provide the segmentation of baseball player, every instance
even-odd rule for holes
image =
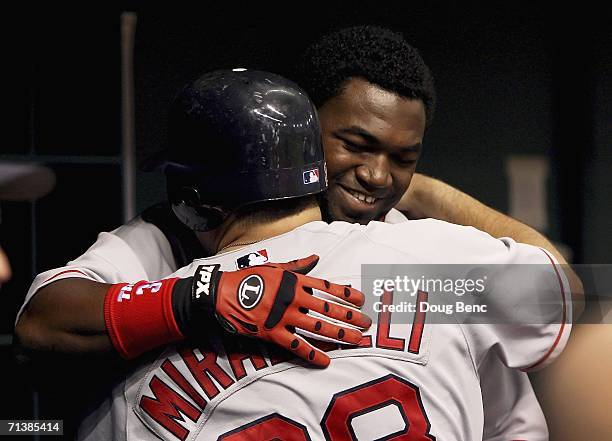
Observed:
[[[167,159],[171,193],[182,223],[199,231],[203,242],[219,251],[215,256],[197,260],[163,280],[111,284],[104,295],[104,322],[114,348],[125,357],[137,356],[153,337],[156,342],[167,333],[188,333],[199,323],[206,338],[167,346],[136,364],[118,390],[83,423],[84,438],[147,439],[154,435],[164,440],[371,439],[473,440],[482,438],[484,416],[479,376],[489,357],[496,357],[509,368],[532,369],[547,365],[563,348],[571,326],[571,302],[569,284],[553,256],[544,250],[507,239],[499,240],[475,229],[433,220],[362,225],[343,222],[323,223],[316,194],[305,189],[313,183],[303,177],[316,168],[321,192],[328,182],[319,144],[303,142],[303,135],[285,143],[282,135],[258,149],[255,157],[243,135],[256,125],[258,133],[268,135],[293,124],[296,114],[304,112],[306,97],[298,88],[270,73],[218,71],[204,75],[181,93],[174,110],[189,117],[178,126],[191,134]],[[510,320],[499,323],[462,323],[454,319],[445,321],[422,308],[435,293],[420,290],[415,296],[403,296],[388,287],[381,297],[377,323],[355,346],[339,346],[367,324],[347,300],[359,305],[365,300],[347,286],[365,289],[362,263],[501,265],[488,294],[489,306],[508,318],[524,305],[548,304],[547,312],[519,325]],[[308,291],[294,273],[286,271],[278,278],[265,278],[265,272],[276,267],[265,265],[234,272],[237,260],[252,253],[264,254],[274,261],[289,261],[312,252],[321,258],[311,273],[325,280]],[[273,347],[240,337],[275,335],[287,341],[290,353],[280,353]],[[334,361],[327,369],[313,369],[293,356],[314,360],[325,350]],[[392,322],[393,307],[409,302],[417,308],[402,321]],[[223,145],[224,161],[212,162],[203,154],[194,162],[193,152],[213,150]],[[333,341],[317,349],[303,336],[318,332]],[[451,265],[429,267],[427,278],[448,278]],[[536,271],[530,278],[515,272],[516,264],[527,264]],[[318,291],[333,283],[344,288],[334,296]],[[264,176],[256,194],[247,192],[249,183]],[[278,171],[287,158],[310,158],[297,165],[294,160]],[[344,316],[348,324],[338,326],[328,319]],[[270,95],[281,91],[284,100],[269,102]],[[214,184],[220,183],[225,192],[220,198]],[[202,144],[199,140],[213,138],[215,144]],[[226,127],[244,127],[242,131],[226,131]],[[198,200],[187,200],[187,194],[198,195]],[[294,299],[303,306],[296,309]]]
[[[262,109],[255,108],[240,121],[227,120],[224,114],[211,113],[210,127],[202,127],[197,115],[184,114],[184,96],[177,99],[171,113],[170,136],[181,148],[173,149],[172,161],[166,161],[165,168],[168,175],[168,191],[174,214],[167,222],[174,222],[174,226],[144,221],[158,214],[152,209],[136,221],[111,233],[103,233],[90,250],[63,269],[47,271],[37,277],[26,299],[25,305],[37,293],[36,300],[20,312],[18,322],[27,324],[24,329],[17,326],[17,334],[25,345],[37,337],[43,339],[35,345],[53,344],[63,352],[79,352],[100,353],[114,348],[127,359],[132,359],[152,349],[189,336],[197,338],[202,330],[197,317],[177,299],[162,308],[172,308],[181,320],[190,322],[179,329],[174,322],[159,318],[159,324],[153,311],[140,310],[127,317],[131,329],[122,343],[110,342],[101,309],[99,291],[105,292],[107,283],[145,279],[160,278],[177,265],[176,256],[193,259],[185,256],[197,243],[199,256],[225,250],[228,245],[210,241],[203,232],[218,228],[223,218],[222,206],[239,203],[230,189],[217,191],[217,198],[204,208],[199,201],[199,191],[185,184],[202,173],[196,168],[186,173],[184,165],[195,146],[205,139],[207,144],[217,146],[204,161],[211,164],[232,162],[234,153],[225,144],[229,133],[235,133],[233,140],[253,149],[241,152],[246,164],[263,162],[270,170],[252,176],[239,169],[229,175],[227,170],[208,176],[208,185],[214,186],[224,182],[240,190],[241,203],[275,198],[279,194],[289,198],[319,193],[327,182],[312,179],[312,173],[319,174],[324,165],[317,115],[305,94],[292,98],[297,92],[293,83],[271,74],[246,73],[239,77],[237,73],[220,71],[218,77],[203,77],[199,86],[208,91],[206,81],[213,81],[215,88],[226,81],[236,103],[250,103],[242,94],[252,93],[264,103]],[[323,281],[304,276],[318,259],[312,258],[266,267],[259,275],[266,284],[273,284],[289,270],[295,279],[292,284],[282,286],[288,296],[301,287],[321,289],[353,306],[360,306],[364,296],[349,287],[333,285],[326,286]],[[47,333],[38,335],[37,323],[30,327],[29,317],[38,314],[48,300],[54,302],[63,296],[67,307],[63,310],[46,311],[50,320],[61,325]],[[319,311],[330,318],[367,327],[371,319],[355,310],[351,321],[346,319],[346,311]],[[296,353],[316,365],[326,366],[330,360],[323,352],[305,348]],[[209,285],[208,281],[202,281],[203,290],[208,294],[217,289],[229,292],[237,290],[236,278],[226,277],[222,284]],[[273,333],[258,336],[290,350],[289,332]],[[278,127],[271,110],[284,106],[296,115],[293,119],[285,118],[283,127]],[[76,295],[68,288],[58,295],[54,292],[64,278],[77,279],[70,281],[89,295]],[[304,173],[300,186],[289,180],[284,174],[307,165],[311,168]],[[261,153],[271,145],[278,145],[277,150],[291,152],[286,157],[276,156],[263,157]],[[265,252],[246,255],[241,261],[261,263],[268,261]],[[361,337],[360,331],[346,330],[346,343],[357,343]],[[289,150],[292,143],[300,142],[304,151],[299,157]],[[301,295],[290,300],[296,309],[304,307]],[[174,227],[176,234],[164,236],[163,231]],[[278,176],[272,188],[269,184],[270,175]],[[215,112],[215,102],[205,108],[209,112]],[[184,244],[179,241],[189,234],[190,243]],[[144,258],[132,261],[134,251]],[[132,293],[123,292],[122,296],[140,295],[139,291]],[[208,130],[205,138],[199,137],[204,129]],[[322,335],[328,334],[331,330],[323,329]],[[242,266],[237,261],[234,270]],[[272,212],[268,220],[275,220]],[[296,324],[284,323],[288,328]]]
[[[332,218],[364,222],[370,219],[377,219],[394,205],[413,218],[431,217],[478,228],[496,237],[507,237],[547,249],[562,263],[566,263],[562,256],[547,239],[533,229],[495,211],[439,181],[417,174],[411,176],[416,164],[400,164],[401,159],[414,160],[418,155],[401,157],[402,146],[418,145],[406,134],[410,122],[418,121],[422,117],[417,108],[416,116],[402,100],[418,98],[423,103],[426,125],[431,121],[435,105],[433,81],[427,67],[416,52],[400,34],[379,27],[359,26],[340,30],[325,36],[307,49],[292,77],[306,90],[317,106],[321,120],[326,158],[330,175],[330,189],[327,193]],[[506,368],[495,358],[487,362],[495,366],[496,375],[481,376],[485,414],[485,439],[496,441],[512,439],[548,439],[546,422],[526,374]],[[398,183],[409,187],[398,203],[383,198],[370,205],[357,202],[347,194],[363,193],[357,197],[385,195]],[[385,221],[399,222],[404,217],[393,208],[386,216]],[[384,97],[383,91],[392,92],[399,103],[392,102],[393,95]],[[570,276],[579,291],[579,283],[570,272]],[[395,188],[395,195],[405,190]],[[373,99],[382,95],[383,100]]]
[[[110,233],[102,233],[90,250],[67,266],[41,275],[34,282],[26,299],[33,299],[17,328],[25,335],[50,336],[57,335],[57,324],[64,337],[67,329],[71,332],[74,327],[63,325],[74,321],[74,315],[57,316],[63,305],[72,301],[84,292],[92,292],[83,278],[109,282],[121,280],[158,280],[195,258],[206,254],[200,241],[176,219],[176,215],[165,206],[158,206],[145,211],[139,218]],[[339,42],[335,36],[326,44],[314,45],[314,55],[310,57],[316,68],[321,57],[334,52],[339,58],[362,54],[364,63],[352,60],[361,67],[370,65],[369,72],[330,72],[330,77],[340,84],[352,75],[368,78],[372,85],[382,84],[400,97],[416,97],[426,102],[427,114],[431,117],[433,105],[432,99],[419,98],[412,89],[433,96],[429,74],[419,57],[413,57],[413,50],[401,39],[385,30],[368,28],[341,32]],[[398,200],[410,181],[416,162],[400,166],[411,171],[400,175],[372,160],[374,156],[365,153],[371,146],[367,142],[360,146],[355,142],[347,144],[347,148],[336,148],[339,141],[328,122],[338,121],[335,115],[342,111],[349,115],[359,115],[350,105],[343,108],[335,107],[319,114],[323,123],[325,152],[330,162],[331,189],[339,187],[342,183],[338,177],[346,177],[350,169],[354,169],[359,188],[371,193],[371,188],[376,187],[380,174],[389,176],[402,184],[390,192],[388,183],[381,188],[391,195],[372,204],[365,203],[365,192],[355,198],[364,200],[357,203],[358,215],[348,219],[365,222],[385,215],[385,221],[392,223],[407,220],[397,210],[388,211]],[[426,188],[434,188],[437,193],[431,206],[462,207],[447,214],[454,223],[472,222],[496,236],[507,235],[526,242],[541,245],[552,251],[546,239],[527,227],[487,208],[457,191],[449,192],[448,187],[438,181],[419,176],[412,181],[409,193],[418,195],[427,194]],[[499,405],[499,394],[492,392],[496,405],[484,406],[486,410],[495,409],[496,413],[488,427],[494,427],[506,436],[526,437],[533,432],[510,429],[501,421],[502,417],[515,428],[527,421],[537,420],[537,427],[545,426],[525,375],[519,381],[504,388],[508,391],[501,397],[509,402],[506,407]],[[318,100],[320,110],[339,96],[351,96],[353,89],[338,89],[338,84],[320,80],[321,76],[312,71],[314,80],[306,85]],[[353,200],[347,200],[341,191],[335,191],[328,196],[329,205],[337,205],[346,213],[342,206],[354,207]],[[404,120],[388,118],[386,131],[392,139],[404,130]],[[418,212],[423,215],[438,215],[419,203],[420,198],[413,197],[410,213]],[[69,349],[87,352],[101,348],[109,348],[106,344],[90,348],[78,337]],[[375,53],[383,54],[382,59],[389,57],[387,64],[380,64],[376,70],[366,57]],[[99,276],[98,266],[107,266],[112,262],[113,278],[105,279]],[[348,43],[344,51],[340,50],[350,37],[363,49],[355,52]],[[490,376],[484,381],[491,381],[493,391],[499,390],[498,377]],[[339,159],[348,157],[358,159],[347,167]],[[387,151],[380,149],[388,159],[394,157],[394,147]],[[407,66],[408,71],[399,73],[389,66]],[[337,58],[325,68],[334,70],[341,60]],[[385,76],[403,79],[397,84],[391,84]],[[363,126],[368,115],[366,110],[358,122]],[[509,371],[502,371],[499,376],[519,375]],[[35,332],[27,330],[44,326],[44,331]],[[388,145],[386,138],[379,138],[383,147]],[[241,257],[235,268],[241,268],[240,263],[248,260]],[[259,260],[268,258],[258,251]],[[526,403],[524,391],[531,393]],[[405,76],[411,69],[418,74]],[[46,319],[49,314],[54,314],[53,321]],[[309,179],[316,180],[314,174],[309,174]],[[532,439],[544,439],[539,434]],[[36,342],[43,347],[46,342]]]

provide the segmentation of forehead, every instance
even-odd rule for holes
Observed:
[[[350,127],[358,127],[365,130],[377,138],[383,143],[391,145],[413,145],[421,142],[424,134],[426,121],[424,104],[421,100],[404,98],[359,78],[355,78],[348,81],[341,93],[327,101],[319,110],[320,120],[324,131],[334,131]]]

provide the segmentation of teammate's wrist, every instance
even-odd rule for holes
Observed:
[[[196,270],[194,276],[178,280],[174,286],[172,303],[173,307],[174,317],[182,333],[188,337],[194,337],[205,335],[219,322],[227,331],[234,332],[233,328],[226,325],[227,321],[218,315],[215,307],[218,284],[223,272],[219,270],[220,265],[199,265]]]
[[[104,301],[104,314],[105,326],[112,344],[117,351],[123,358],[132,359],[154,348],[184,339],[185,337],[175,320],[172,297],[174,287],[179,278],[171,278],[154,282],[142,281],[132,284],[123,283],[111,285],[106,294]]]
[[[172,295],[172,309],[174,317],[178,327],[184,336],[188,336],[192,333],[190,331],[190,326],[192,311],[191,296],[193,281],[193,277],[178,279],[173,288]]]

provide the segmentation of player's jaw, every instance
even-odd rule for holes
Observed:
[[[366,224],[373,220],[380,220],[398,201],[401,196],[396,194],[395,190],[391,187],[374,191],[369,191],[358,185],[345,182],[341,179],[337,181],[332,180],[328,190],[325,195],[325,211],[330,220],[338,220],[356,223]]]
[[[323,207],[327,220],[341,220],[365,224],[373,220],[378,220],[394,207],[407,189],[415,169],[420,152],[426,124],[425,107],[421,100],[402,97],[356,76],[346,81],[338,94],[328,99],[318,108],[329,181],[329,187]]]

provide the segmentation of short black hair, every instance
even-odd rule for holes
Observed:
[[[402,34],[383,27],[366,25],[345,28],[326,35],[312,44],[304,51],[290,75],[307,93],[318,108],[330,99],[341,93],[346,81],[353,77],[361,77],[371,83],[405,98],[422,100],[425,107],[427,125],[431,122],[434,113],[436,97],[433,76],[417,50],[408,43]]]

